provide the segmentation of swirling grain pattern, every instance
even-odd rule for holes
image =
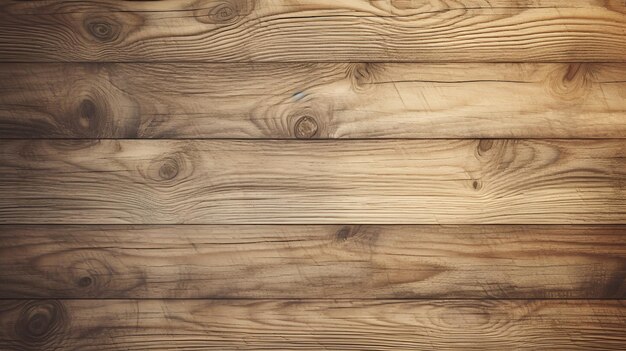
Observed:
[[[102,300],[98,304],[83,300],[53,301],[5,301],[0,302],[0,348],[20,351],[41,350],[40,344],[55,345],[47,350],[123,350],[127,351],[150,350],[170,350],[174,344],[177,350],[386,350],[410,349],[430,350],[622,350],[626,339],[626,306],[623,301],[565,300],[512,300],[508,301],[470,300],[429,300],[425,301],[387,300],[353,301],[329,300]],[[52,328],[66,328],[66,333],[52,333]]]
[[[561,0],[479,1],[475,0],[399,1],[392,0],[370,1],[349,0],[340,2],[324,0],[296,2],[285,0],[195,0],[151,2],[80,1],[53,0],[36,2],[4,1],[0,10],[0,61],[42,62],[59,61],[141,62],[170,61],[202,61],[206,62],[295,61],[383,61],[512,62],[533,61],[626,62],[626,4],[621,0]]]
[[[419,64],[395,63],[279,64],[272,63],[242,64],[4,64],[0,69],[0,138],[177,138],[302,139],[337,138],[625,138],[626,131],[626,64]]]

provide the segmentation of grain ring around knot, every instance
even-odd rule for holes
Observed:
[[[208,16],[213,23],[226,23],[235,20],[239,15],[237,8],[230,4],[226,3],[222,3],[214,7],[208,14]]]
[[[53,300],[45,301],[32,301],[27,303],[23,308],[20,316],[15,325],[15,329],[16,333],[22,341],[28,345],[35,346],[39,349],[55,349],[61,342],[60,338],[65,335],[68,322],[68,317],[64,306],[60,302]]]
[[[105,19],[90,19],[85,22],[86,28],[90,35],[99,41],[103,42],[116,40],[119,35],[120,30],[119,25],[115,23]]]
[[[296,138],[301,139],[308,139],[313,137],[317,134],[318,130],[318,125],[314,118],[310,116],[304,116],[299,118],[295,125],[294,131]]]
[[[179,170],[178,162],[174,159],[167,159],[161,166],[159,169],[159,175],[161,179],[166,180],[171,180],[175,178],[178,174]]]

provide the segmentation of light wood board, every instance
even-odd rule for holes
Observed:
[[[316,141],[132,140],[1,140],[0,148],[0,223],[131,224],[382,224],[626,224],[626,143],[622,140],[484,140]]]
[[[343,63],[321,64],[294,63],[216,64],[6,64],[0,66],[0,138],[233,138],[237,139],[402,138],[626,138],[626,64],[485,64]]]
[[[272,61],[280,62],[293,61],[361,62],[365,61],[494,62],[548,61],[553,62],[626,62],[626,4],[621,0],[568,0],[488,1],[468,0],[452,1],[400,0],[361,1],[357,0],[295,2],[287,0],[196,0],[152,2],[84,1],[57,1],[34,2],[4,1],[0,10],[0,61],[13,62],[74,61],[129,62],[179,61],[227,62]]]

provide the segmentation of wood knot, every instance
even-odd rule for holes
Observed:
[[[84,99],[79,106],[79,115],[78,122],[79,126],[85,129],[89,129],[90,126],[93,120],[97,120],[97,108],[94,102],[88,99]]]
[[[581,63],[576,63],[568,65],[566,73],[563,79],[567,82],[572,81],[574,80],[582,65]]]
[[[97,253],[89,250],[83,250],[81,253],[81,260],[73,262],[67,269],[70,274],[71,280],[77,287],[81,289],[81,294],[93,296],[99,296],[104,288],[109,286],[115,270],[110,266],[109,261],[100,257],[88,257],[91,256],[101,256],[102,252]],[[65,271],[57,273],[60,274],[67,274]]]
[[[355,66],[354,73],[354,77],[359,81],[367,81],[371,78],[371,74],[367,67],[369,67],[367,63],[363,64],[358,64]]]
[[[353,89],[356,91],[362,91],[370,87],[375,80],[375,76],[380,67],[375,64],[371,63],[358,63],[354,64],[351,64],[349,70],[349,75],[351,79]]]
[[[335,236],[336,240],[341,242],[346,241],[357,234],[359,229],[358,227],[354,228],[350,226],[345,226],[336,232]]]
[[[201,23],[218,24],[229,24],[237,22],[242,16],[251,11],[254,3],[246,0],[231,0],[211,1],[199,0],[194,7],[198,9],[194,11],[194,15]]]
[[[66,130],[70,130],[74,136],[87,138],[96,138],[110,135],[111,126],[107,121],[105,117],[107,109],[107,106],[100,106],[96,103],[97,99],[90,95],[86,95],[80,100],[77,107],[74,107],[73,114],[76,118],[68,118],[63,120],[62,123]],[[96,95],[100,92],[92,92],[92,95]]]
[[[120,33],[120,25],[107,19],[99,18],[94,19],[90,18],[85,21],[85,26],[88,32],[92,37],[101,42],[107,42],[112,41],[117,39]]]
[[[473,180],[472,184],[472,188],[475,190],[480,190],[482,187],[482,182],[479,180]]]
[[[163,156],[150,163],[146,173],[142,172],[143,176],[156,182],[162,182],[171,185],[171,181],[180,181],[193,173],[193,162],[184,151],[178,151]]]
[[[79,287],[89,287],[93,282],[92,278],[88,276],[83,276],[77,282]]]
[[[60,343],[59,338],[66,334],[63,330],[67,328],[68,322],[67,314],[65,308],[59,301],[51,300],[47,301],[33,301],[29,302],[23,307],[18,320],[15,325],[15,333],[25,344],[42,347],[42,349],[56,349],[55,345]],[[53,340],[57,338],[56,342]]]
[[[211,21],[215,23],[225,23],[229,22],[233,20],[238,16],[238,12],[237,8],[230,3],[226,2],[225,3],[221,3],[211,9],[208,15]]]
[[[295,125],[294,129],[294,133],[297,139],[309,139],[313,137],[317,134],[318,130],[318,125],[316,121],[313,117],[307,115],[299,118]]]
[[[477,150],[479,155],[483,155],[489,151],[493,146],[493,140],[489,139],[481,139],[478,144]]]
[[[559,66],[548,78],[548,82],[547,87],[552,96],[556,96],[562,99],[570,101],[582,100],[589,91],[594,79],[590,79],[592,72],[591,64],[574,63],[563,66]]]
[[[175,178],[178,174],[179,170],[179,167],[177,162],[176,159],[172,158],[167,158],[163,163],[159,169],[159,175],[161,179],[166,180],[171,180]]]

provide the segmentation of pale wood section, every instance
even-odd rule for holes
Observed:
[[[475,0],[443,1],[420,0],[412,1],[362,1],[356,0],[295,2],[287,0],[215,0],[147,2],[104,1],[3,1],[0,10],[0,61],[109,61],[141,62],[150,61],[200,61],[209,62],[242,61],[459,61],[504,62],[537,61],[563,62],[568,61],[626,61],[626,5],[623,0],[479,1]]]
[[[0,226],[0,298],[229,298],[571,298],[626,298],[626,226],[342,226],[338,225],[276,226],[198,226]]]
[[[128,140],[0,140],[0,223],[132,224],[345,224],[565,224],[626,224],[626,143],[622,140],[482,140],[286,141]]]
[[[7,64],[0,66],[0,137],[5,138],[485,138],[626,138],[626,64],[428,64],[358,63],[336,64],[258,63],[247,64]]]
[[[409,350],[622,350],[626,340],[626,306],[622,300],[543,300],[495,301],[481,300],[421,301],[385,300],[371,301],[231,300],[59,300],[19,301],[5,300],[0,303],[0,348],[20,351],[25,350],[138,350]]]

